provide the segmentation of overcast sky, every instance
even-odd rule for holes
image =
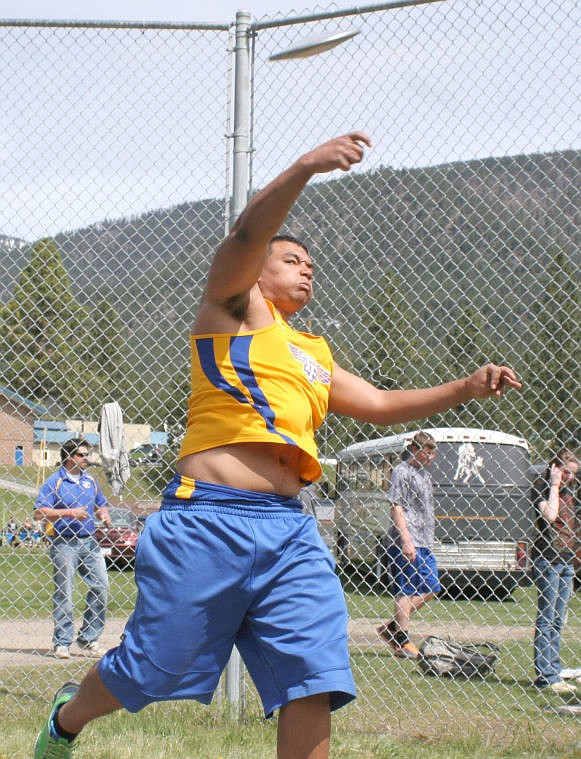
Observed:
[[[375,142],[361,170],[387,166],[398,169],[499,156],[542,153],[579,147],[578,41],[575,35],[576,0],[450,0],[391,10],[262,29],[257,36],[254,74],[252,188],[261,187],[306,148],[355,128],[369,132]],[[7,24],[1,29],[0,132],[0,234],[30,240],[110,219],[124,218],[201,199],[224,197],[230,177],[232,88],[230,35],[223,29],[184,31],[29,28]],[[214,22],[227,27],[235,22],[236,10],[247,9],[256,20],[313,15],[333,9],[353,10],[355,3],[298,0],[219,0],[204,4],[182,0],[84,0],[1,0],[0,19],[55,20]],[[268,55],[310,37],[352,28],[362,33],[346,44],[318,56],[272,64]]]
[[[182,0],[85,0],[81,2],[77,0],[1,0],[0,17],[6,19],[46,19],[125,20],[201,21],[205,22],[214,21],[224,23],[234,21],[237,10],[245,9],[250,11],[253,17],[258,18],[282,14],[292,16],[303,12],[306,6],[316,11],[316,3],[309,4],[306,0],[251,0],[214,0],[210,3],[190,2]]]

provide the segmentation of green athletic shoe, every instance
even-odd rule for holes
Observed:
[[[78,691],[79,685],[72,682],[68,682],[59,689],[55,694],[51,711],[48,719],[38,736],[35,744],[34,759],[71,759],[73,751],[73,744],[63,738],[57,736],[53,728],[53,720],[56,710],[62,705],[71,699],[74,694]]]

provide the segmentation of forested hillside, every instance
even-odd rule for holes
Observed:
[[[309,185],[290,216],[286,229],[307,241],[316,264],[317,300],[302,319],[307,328],[327,334],[342,364],[356,368],[375,381],[396,387],[431,382],[463,371],[481,359],[492,358],[520,366],[522,374],[533,375],[532,345],[541,339],[562,283],[574,281],[579,263],[579,152],[569,151],[552,154],[495,158],[410,170],[376,169]],[[88,309],[97,302],[108,302],[118,315],[124,349],[123,361],[140,381],[129,382],[126,391],[140,393],[129,406],[133,415],[159,421],[179,414],[187,384],[188,329],[211,253],[224,231],[223,201],[207,200],[59,234],[53,241],[70,279],[70,286],[76,300]],[[7,304],[29,254],[25,245],[3,245],[0,237],[0,295]],[[567,311],[556,322],[574,325],[573,338],[578,340],[579,293],[574,285],[567,297]]]

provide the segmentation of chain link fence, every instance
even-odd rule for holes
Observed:
[[[315,179],[295,205],[285,229],[307,241],[316,265],[317,298],[296,326],[327,335],[339,364],[386,388],[426,386],[464,375],[489,359],[514,366],[526,387],[499,402],[471,403],[417,424],[382,429],[331,416],[318,434],[325,475],[312,494],[324,536],[336,557],[349,602],[351,648],[360,699],[336,718],[347,728],[433,738],[458,728],[500,743],[536,724],[554,745],[581,739],[572,713],[579,704],[533,690],[533,630],[537,599],[530,572],[531,482],[564,444],[578,451],[579,237],[578,49],[574,35],[577,10],[573,1],[450,2],[404,3],[259,21],[251,24],[252,81],[251,185],[258,189],[302,152],[337,134],[361,128],[374,140],[363,163],[348,174]],[[228,222],[231,179],[234,25],[1,23],[3,118],[0,225],[0,334],[2,339],[0,409],[1,641],[3,680],[31,697],[87,667],[82,651],[63,663],[50,658],[52,627],[52,577],[44,524],[32,522],[34,495],[57,466],[61,442],[80,434],[92,445],[88,471],[101,483],[120,529],[101,539],[111,564],[108,619],[101,643],[115,645],[135,597],[130,563],[136,534],[148,513],[157,508],[182,433],[188,392],[188,329],[210,257]],[[419,645],[429,634],[499,646],[496,672],[479,681],[426,677],[413,662],[397,659],[375,630],[394,613],[386,537],[389,526],[385,489],[407,439],[423,424],[429,426],[440,446],[432,470],[437,506],[436,548],[445,592],[414,615],[410,638]],[[131,475],[121,495],[114,495],[100,465],[98,423],[102,405],[115,399],[122,407]],[[268,58],[307,39],[350,30],[360,34],[320,56],[276,61]],[[570,669],[581,665],[581,604],[574,593],[563,633],[562,661]],[[76,616],[82,616],[84,587],[79,581],[74,597]]]

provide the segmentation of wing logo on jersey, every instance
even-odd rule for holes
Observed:
[[[327,385],[331,383],[331,373],[318,364],[314,358],[295,345],[289,342],[287,343],[290,352],[294,359],[301,364],[306,377],[311,384],[318,382]]]

